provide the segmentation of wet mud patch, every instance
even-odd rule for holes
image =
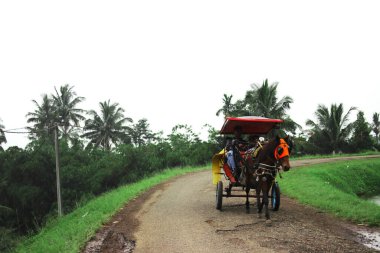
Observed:
[[[380,252],[380,232],[376,232],[367,230],[359,230],[355,231],[358,233],[357,241],[362,244],[372,249],[376,250]]]
[[[110,221],[103,225],[91,239],[87,243],[81,252],[84,253],[129,253],[133,252],[136,246],[136,240],[134,233],[137,229],[139,225],[138,216],[142,205],[149,200],[152,195],[159,193],[169,185],[169,183],[165,183],[154,187],[132,200],[110,219]]]
[[[112,232],[114,231],[109,231],[102,244],[99,252],[108,253],[114,252],[127,253],[132,253],[135,247],[135,241],[133,240],[128,240],[123,233],[118,232],[118,233]]]

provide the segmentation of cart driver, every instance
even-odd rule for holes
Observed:
[[[241,171],[239,165],[241,161],[240,151],[245,151],[247,148],[247,144],[248,144],[242,137],[242,127],[237,125],[234,129],[234,137],[231,141],[227,141],[226,145],[227,155],[227,163],[231,169],[235,178],[238,179],[238,177]]]
[[[248,143],[247,150],[252,150],[254,151],[258,146],[260,141],[259,138],[261,136],[257,135],[250,135],[248,138]]]

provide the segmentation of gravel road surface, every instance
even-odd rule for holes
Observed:
[[[282,195],[280,210],[276,212],[271,212],[272,224],[268,227],[264,218],[259,219],[256,212],[255,199],[251,200],[250,212],[246,212],[244,198],[223,198],[223,210],[218,212],[215,207],[215,187],[211,182],[211,169],[209,170],[190,174],[176,178],[153,188],[129,203],[89,241],[83,252],[134,252],[138,253],[155,252],[165,253],[170,252],[237,252],[374,252],[379,252],[363,245],[363,243],[371,243],[376,246],[376,241],[370,241],[357,233],[357,231],[366,231],[372,234],[380,233],[380,228],[371,228],[341,220],[313,208],[302,205],[293,200]],[[291,162],[294,169],[301,166],[327,162],[344,159],[363,159],[363,157],[314,159]]]

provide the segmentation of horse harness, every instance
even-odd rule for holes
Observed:
[[[269,164],[260,163],[258,164],[258,168],[254,171],[253,175],[256,177],[256,181],[260,180],[259,179],[259,177],[263,177],[263,179],[265,182],[266,178],[265,176],[269,176],[273,178],[273,179],[275,178],[277,173],[281,176],[279,177],[282,178],[281,174],[280,173],[280,167],[278,162],[277,160],[275,165],[267,165]]]
[[[255,170],[253,175],[256,176],[256,181],[258,181],[259,177],[263,177],[264,182],[267,178],[263,176],[270,176],[274,179],[277,173],[279,174],[280,178],[282,178],[280,171],[280,160],[284,157],[289,156],[288,144],[282,139],[280,139],[280,144],[275,148],[274,153],[274,161],[275,165],[270,165],[263,163],[259,163],[257,169]],[[272,157],[267,157],[269,158],[273,161]],[[261,144],[259,148],[262,148]]]

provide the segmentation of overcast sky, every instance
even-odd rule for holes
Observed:
[[[287,95],[295,99],[288,113],[295,121],[304,126],[307,119],[315,119],[313,115],[319,104],[343,103],[346,112],[353,105],[363,110],[368,121],[372,121],[372,114],[380,111],[379,95],[380,87],[380,1],[221,1],[194,0],[152,1],[50,1],[0,1],[0,117],[6,130],[26,126],[26,114],[35,109],[31,100],[41,101],[42,93],[54,93],[54,88],[66,84],[72,85],[77,94],[87,99],[80,106],[84,109],[98,109],[100,102],[110,99],[125,109],[125,115],[136,120],[147,118],[152,130],[168,133],[175,124],[188,124],[198,133],[206,122],[219,130],[223,122],[222,116],[216,117],[215,112],[222,107],[223,93],[234,95],[232,100],[242,99],[252,83],[261,83],[267,78],[272,82],[279,81],[278,92],[280,98]],[[27,140],[25,135],[7,134],[7,147],[14,145],[25,146]]]

